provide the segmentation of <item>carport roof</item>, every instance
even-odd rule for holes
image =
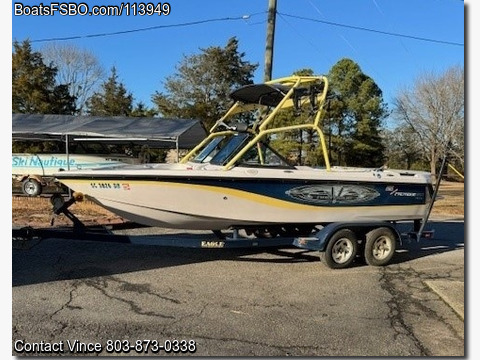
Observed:
[[[199,120],[144,117],[97,116],[50,115],[36,114],[12,114],[12,140],[50,140],[65,141],[67,134],[70,141],[94,141],[116,143],[143,144],[158,148],[176,148],[178,143],[178,148],[185,149],[192,148],[206,137],[206,132]]]

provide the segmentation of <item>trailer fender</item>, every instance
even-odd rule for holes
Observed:
[[[26,178],[32,179],[38,181],[40,184],[45,185],[46,183],[46,182],[42,176],[38,175],[28,175]]]
[[[341,222],[331,223],[316,232],[313,236],[305,237],[298,237],[294,239],[293,245],[298,247],[321,252],[325,251],[329,241],[334,234],[343,229],[347,229],[353,231],[357,237],[358,241],[363,243],[367,233],[377,228],[385,227],[391,230],[395,235],[397,241],[401,243],[401,238],[400,234],[396,228],[392,223],[388,222],[376,221],[378,222]]]

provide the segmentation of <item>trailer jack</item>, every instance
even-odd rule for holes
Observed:
[[[66,202],[62,195],[57,193],[51,196],[50,201],[53,207],[53,214],[50,223],[51,226],[53,226],[57,215],[63,214],[73,222],[74,231],[80,231],[85,230],[85,226],[68,208],[76,202],[83,202],[83,194],[79,193],[74,193]]]

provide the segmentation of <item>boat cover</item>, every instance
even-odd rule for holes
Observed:
[[[178,143],[178,149],[191,149],[206,137],[206,132],[199,120],[189,119],[147,118],[148,117],[93,116],[53,115],[33,114],[12,114],[12,140],[64,140],[67,134],[71,140],[92,140],[116,143],[143,144],[158,148],[176,148]]]

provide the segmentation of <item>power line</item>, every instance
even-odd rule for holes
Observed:
[[[245,15],[234,17],[229,17],[208,19],[177,24],[163,25],[112,32],[81,35],[66,37],[60,37],[50,38],[31,40],[32,43],[72,40],[76,39],[102,37],[119,35],[147,31],[169,28],[194,26],[208,23],[243,20],[245,21],[254,16],[266,13],[265,11],[249,15]],[[389,32],[362,27],[321,20],[283,13],[277,11],[277,14],[287,17],[314,22],[322,23],[328,25],[353,29],[358,30],[365,31],[387,35],[437,43],[458,46],[464,46],[464,44],[421,37]],[[256,25],[256,23],[248,25]]]
[[[288,17],[315,22],[323,23],[323,24],[341,27],[365,31],[387,35],[392,36],[407,38],[424,41],[449,45],[460,46],[464,46],[464,44],[460,43],[444,41],[440,40],[426,38],[401,34],[372,29],[361,27],[343,24],[327,21],[288,14],[278,12],[278,14]]]
[[[233,21],[244,20],[248,20],[250,17],[264,13],[265,12],[260,12],[249,15],[245,15],[236,17],[229,17],[209,19],[190,22],[175,24],[154,26],[150,27],[133,29],[129,30],[120,31],[105,33],[101,33],[63,37],[49,38],[43,39],[31,40],[32,43],[36,42],[40,42],[61,41],[79,39],[86,38],[90,38],[110,36],[126,34],[145,31],[155,30],[160,29],[180,27],[184,27],[203,24],[207,23],[218,22]]]

